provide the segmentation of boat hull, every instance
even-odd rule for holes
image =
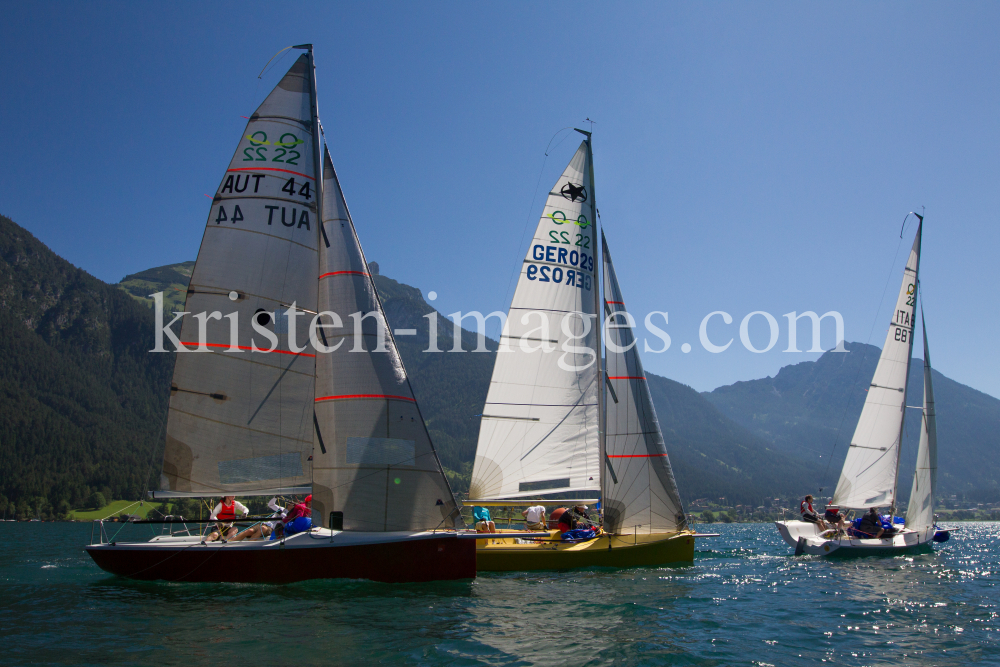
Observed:
[[[796,549],[796,555],[845,556],[871,555],[876,556],[898,555],[900,553],[930,549],[930,544],[935,532],[934,528],[922,531],[906,529],[892,536],[878,539],[863,539],[844,537],[833,537],[820,534],[817,524],[801,521],[776,521],[775,525],[782,537],[788,544]]]
[[[132,579],[195,582],[286,583],[315,579],[349,578],[391,583],[468,579],[476,577],[476,554],[474,541],[458,539],[455,533],[349,533],[315,530],[310,533],[302,533],[281,541],[251,541],[201,544],[200,538],[154,538],[152,542],[89,545],[85,548],[97,565],[107,572]]]
[[[560,531],[539,532],[539,542],[520,543],[514,538],[502,538],[503,531],[495,537],[475,540],[477,547],[477,571],[484,572],[528,571],[539,570],[560,570],[589,567],[606,567],[623,568],[693,562],[695,537],[693,532],[646,535],[603,535],[593,540],[574,544],[560,541]]]

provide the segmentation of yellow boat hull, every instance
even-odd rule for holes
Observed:
[[[630,535],[602,535],[594,540],[578,543],[561,542],[559,530],[538,532],[538,541],[503,537],[503,530],[484,539],[477,539],[477,572],[529,571],[534,570],[559,570],[589,567],[610,567],[623,568],[693,562],[695,535],[693,531],[664,534]]]

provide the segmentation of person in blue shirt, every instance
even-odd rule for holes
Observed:
[[[473,517],[476,527],[477,532],[482,532],[495,533],[496,531],[495,523],[492,521],[489,510],[485,507],[475,506],[473,509]]]

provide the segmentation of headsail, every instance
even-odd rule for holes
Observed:
[[[903,280],[884,346],[860,417],[850,445],[832,503],[843,508],[859,509],[892,505],[895,501],[899,454],[906,399],[906,391],[915,325],[914,317],[917,294],[922,222],[921,221],[905,268]]]
[[[626,309],[605,237],[602,232],[602,251],[604,274],[604,306],[608,321],[605,338],[606,352],[606,461],[609,471],[604,480],[603,503],[606,531],[613,533],[631,533],[635,531],[654,533],[675,531],[686,528],[686,519],[640,359],[633,330],[634,321]]]
[[[343,512],[343,527],[347,530],[380,531],[425,530],[461,526],[461,516],[422,418],[372,280],[329,153],[325,151],[323,233],[320,246],[319,307],[322,322],[327,326],[319,343],[335,351],[318,353],[315,402],[316,434],[313,469],[313,515],[326,526],[330,511]],[[359,320],[362,335],[355,335]]]
[[[591,184],[589,143],[584,141],[551,191],[522,268],[501,340],[482,419],[470,491],[474,499],[533,497],[546,494],[600,490],[599,392],[597,353],[599,346],[595,292],[597,285],[595,214]]]
[[[932,371],[925,323],[921,312],[924,352],[924,399],[922,425],[917,454],[916,468],[906,516],[905,526],[918,531],[931,528],[934,524],[933,501],[936,484],[937,458],[936,419],[931,375]]]
[[[309,460],[313,444],[312,405],[316,356],[305,350],[308,340],[307,321],[290,322],[284,312],[293,304],[300,310],[315,311],[319,229],[316,200],[316,172],[313,147],[315,96],[311,54],[302,55],[253,114],[215,196],[189,286],[180,341],[193,351],[201,340],[206,344],[201,350],[177,354],[171,389],[161,489],[156,496],[289,493],[308,491],[311,475]],[[217,319],[194,319],[201,312]]]

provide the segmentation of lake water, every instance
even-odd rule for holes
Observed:
[[[779,665],[817,664],[862,665],[1000,664],[1000,594],[1000,523],[969,523],[931,553],[904,557],[833,560],[794,556],[770,524],[704,525],[723,536],[699,540],[692,567],[485,575],[472,582],[394,585],[346,581],[321,581],[282,586],[132,582],[107,575],[79,548],[89,540],[91,525],[66,523],[1,523],[0,528],[0,663],[245,665],[276,664],[528,665],[532,664]],[[127,526],[128,531],[150,530],[145,526]]]

